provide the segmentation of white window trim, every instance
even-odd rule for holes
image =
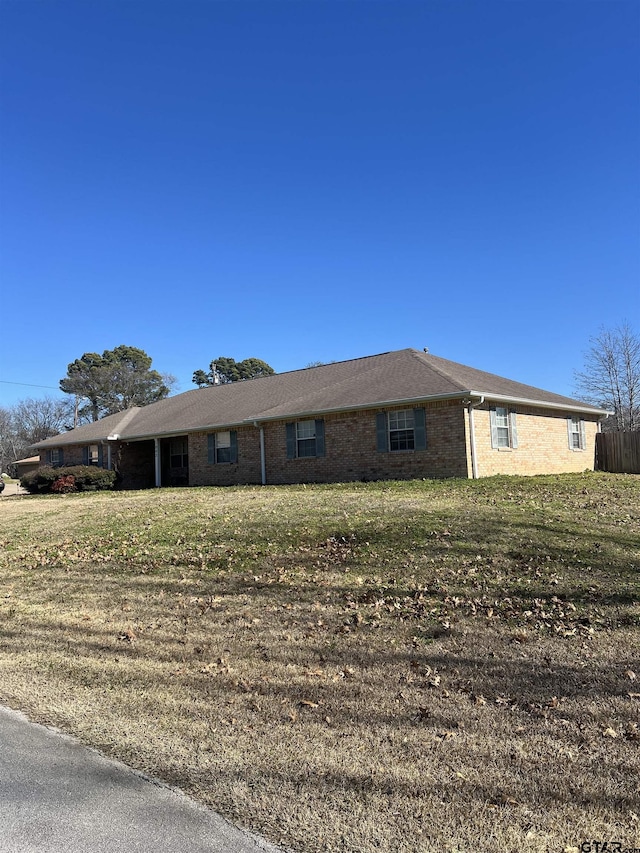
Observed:
[[[403,410],[389,411],[387,419],[387,445],[390,453],[414,452],[415,448],[415,428],[414,413],[413,409],[407,409]],[[412,447],[402,448],[392,448],[392,443],[391,439],[392,433],[402,433],[406,433],[411,432],[410,442],[414,445]],[[396,426],[392,428],[391,423],[392,419],[397,419],[402,415],[406,426],[402,427]],[[410,428],[406,424],[409,420],[411,424]]]
[[[501,452],[511,452],[518,449],[516,410],[508,407],[495,405],[490,407],[490,423],[491,445],[492,449]],[[503,445],[498,444],[499,430],[504,430],[508,430],[508,445]],[[504,423],[498,424],[499,412],[506,412],[506,426]]]
[[[568,418],[568,435],[569,449],[573,452],[584,452],[586,448],[585,420],[577,416],[573,415]],[[575,446],[573,437],[577,435],[578,439],[578,446]],[[575,424],[578,429],[573,429]]]
[[[311,458],[316,456],[315,446],[316,444],[316,426],[315,419],[307,419],[300,421],[296,421],[295,425],[296,433],[296,458]],[[300,442],[307,442],[314,441],[314,452],[312,455],[300,453]],[[305,434],[308,430],[312,434]],[[306,426],[311,424],[311,427]]]

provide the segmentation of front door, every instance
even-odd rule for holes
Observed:
[[[188,452],[188,436],[178,436],[162,440],[162,451],[161,455],[162,463],[162,484],[169,486],[189,486]]]

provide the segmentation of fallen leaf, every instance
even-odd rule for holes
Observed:
[[[624,674],[629,680],[634,681],[636,680],[636,676],[635,672],[630,669],[627,669]]]
[[[131,630],[127,630],[118,635],[117,639],[120,641],[133,642],[136,638],[135,633]]]

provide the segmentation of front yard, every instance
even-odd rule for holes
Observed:
[[[416,853],[424,851],[573,851],[586,840],[617,841],[624,847],[640,846],[640,730],[640,480],[631,476],[587,474],[550,477],[271,488],[191,489],[1,499],[0,566],[0,701],[76,735],[106,753],[181,787],[231,819],[295,850]]]

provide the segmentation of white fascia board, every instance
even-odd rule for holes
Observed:
[[[485,400],[497,401],[540,408],[545,408],[560,411],[572,411],[597,415],[602,417],[614,414],[612,411],[605,410],[590,406],[586,404],[567,404],[556,402],[543,401],[527,398],[521,398],[484,392]],[[477,396],[481,396],[481,392],[469,391],[469,395]]]

